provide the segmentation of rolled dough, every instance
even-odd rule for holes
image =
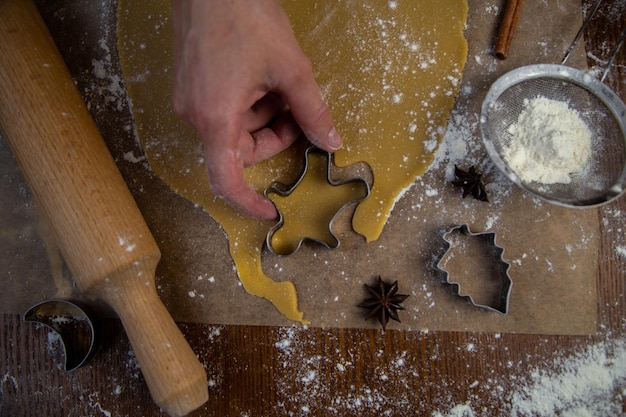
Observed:
[[[283,4],[302,47],[312,61],[318,81],[346,145],[335,156],[336,164],[344,167],[363,160],[372,168],[373,181],[370,197],[358,206],[353,218],[353,228],[370,242],[379,237],[396,201],[427,168],[443,136],[458,90],[467,55],[467,43],[463,34],[468,11],[467,0],[388,1],[284,0]],[[138,135],[153,171],[176,192],[200,205],[221,225],[228,236],[229,247],[240,281],[248,293],[267,299],[290,320],[305,322],[298,305],[296,289],[290,281],[278,282],[267,276],[260,266],[265,237],[273,222],[253,220],[237,213],[210,192],[200,142],[193,131],[173,115],[170,99],[173,57],[171,47],[172,32],[169,0],[161,0],[131,6],[120,0],[118,26],[120,59],[132,105]],[[302,148],[295,147],[246,170],[246,178],[260,193],[272,182],[292,183],[302,168]]]

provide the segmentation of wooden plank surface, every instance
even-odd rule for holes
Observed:
[[[613,415],[626,415],[626,385],[623,364],[605,368],[605,356],[615,355],[616,360],[624,359],[626,304],[624,300],[626,264],[626,197],[597,210],[601,226],[600,267],[597,274],[599,327],[597,335],[588,337],[452,332],[412,332],[342,329],[316,329],[180,324],[181,329],[208,371],[210,401],[192,416],[349,415],[389,415],[396,416],[437,415],[486,416],[511,415],[515,406],[519,415],[552,415],[584,409],[611,411]],[[63,369],[63,358],[56,339],[44,328],[25,323],[17,315],[1,315],[0,320],[0,416],[156,416],[165,415],[153,403],[120,323],[116,319],[103,322],[104,341],[98,354],[88,365],[68,374]],[[626,12],[622,0],[605,1],[585,40],[590,68],[602,67],[626,22]],[[622,49],[606,82],[626,101],[626,49]],[[603,387],[607,394],[594,397],[589,393],[593,385],[585,376],[596,369],[605,370],[612,385]],[[579,384],[574,396],[582,402],[564,402],[573,408],[559,409],[556,400],[560,395],[550,389],[566,387],[568,380]],[[60,17],[58,1],[41,9],[50,21]],[[587,11],[595,0],[583,0],[583,9]],[[577,375],[566,367],[579,369]],[[544,373],[544,383],[537,377]]]

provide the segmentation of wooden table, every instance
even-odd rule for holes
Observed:
[[[344,415],[388,415],[395,416],[436,415],[482,416],[511,415],[511,403],[534,415],[554,415],[558,410],[550,396],[524,403],[523,395],[549,391],[552,384],[562,389],[569,377],[579,382],[585,375],[574,376],[560,366],[564,364],[576,367],[588,363],[597,365],[604,352],[623,352],[626,341],[626,261],[624,231],[626,224],[626,197],[596,210],[601,225],[600,264],[597,276],[599,322],[595,336],[564,336],[446,332],[411,332],[341,329],[313,329],[209,325],[180,323],[180,327],[206,368],[209,378],[209,402],[191,415],[195,416]],[[26,323],[18,315],[1,315],[0,320],[0,416],[163,416],[150,397],[121,324],[116,320],[106,320],[103,327],[104,341],[99,352],[88,365],[70,373],[64,371],[62,353],[46,329]],[[603,65],[626,22],[626,8],[621,0],[604,1],[597,18],[591,23],[585,43],[590,67]],[[622,48],[606,82],[626,101],[626,48]],[[623,369],[609,395],[611,400],[601,397],[591,401],[621,404],[616,414],[626,415],[626,382]],[[47,22],[56,21],[55,4],[40,7]],[[584,389],[592,386],[583,379],[583,387],[573,396],[584,400],[592,397]],[[544,387],[537,379],[542,372],[549,378]],[[589,10],[594,0],[583,0],[583,10]]]

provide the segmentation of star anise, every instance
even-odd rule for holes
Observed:
[[[398,284],[396,280],[391,284],[384,282],[379,275],[376,285],[372,286],[365,284],[367,291],[372,296],[363,302],[358,306],[370,310],[366,320],[377,315],[384,331],[390,318],[396,321],[400,322],[397,311],[405,309],[400,304],[410,295],[397,294],[398,288]]]
[[[488,202],[488,197],[481,179],[482,175],[477,172],[474,166],[470,167],[469,171],[465,171],[459,168],[455,164],[455,175],[456,179],[451,183],[454,185],[463,188],[463,199],[470,193],[477,200]]]

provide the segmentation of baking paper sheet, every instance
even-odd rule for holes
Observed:
[[[410,294],[400,314],[402,323],[391,322],[389,329],[418,330],[422,329],[559,334],[588,334],[596,332],[597,274],[599,227],[597,210],[564,209],[534,199],[511,184],[488,159],[480,139],[478,127],[480,104],[490,84],[506,71],[530,63],[558,63],[582,22],[579,2],[567,2],[558,6],[539,1],[525,1],[508,60],[498,62],[491,54],[493,38],[505,2],[471,1],[466,33],[470,48],[461,91],[436,163],[399,200],[379,240],[368,244],[349,228],[350,211],[343,212],[338,222],[341,247],[334,251],[308,244],[292,257],[281,258],[265,253],[263,269],[275,280],[292,280],[298,289],[300,308],[313,327],[377,327],[376,321],[364,321],[364,311],[356,306],[367,296],[363,284],[372,284],[378,275],[389,281],[398,280],[401,293]],[[224,233],[216,222],[200,208],[173,193],[152,174],[135,139],[123,94],[106,90],[111,78],[120,75],[115,56],[99,45],[86,52],[102,55],[92,57],[96,64],[73,73],[163,253],[157,272],[157,285],[165,305],[177,321],[242,325],[293,325],[266,301],[247,294],[238,282]],[[42,219],[5,141],[0,140],[0,202],[0,274],[0,312],[20,313],[44,298],[74,296],[71,278],[56,252],[53,238]],[[453,294],[450,288],[442,283],[443,275],[434,268],[444,249],[442,234],[449,228],[467,222],[473,231],[494,231],[511,265],[510,274],[513,281],[509,312],[506,316],[476,308]],[[461,191],[449,184],[455,164],[467,169],[473,164],[483,173],[491,203],[461,197]],[[100,20],[91,20],[108,50],[115,51],[114,13],[102,13]],[[568,65],[586,67],[582,41]],[[75,43],[75,39],[56,39],[63,51],[63,41]],[[106,94],[98,93],[98,85],[104,85]]]

